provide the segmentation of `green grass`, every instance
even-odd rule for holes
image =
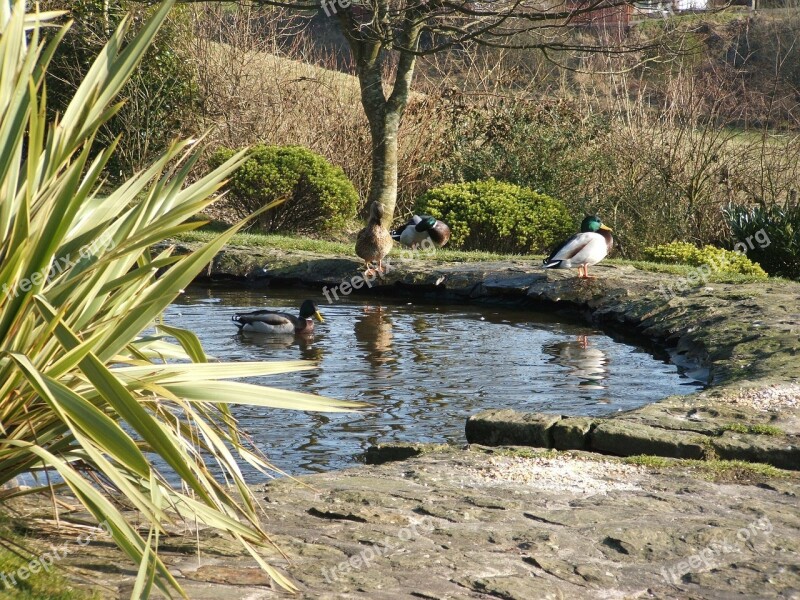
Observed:
[[[304,251],[320,254],[354,256],[354,243],[331,241],[279,234],[247,233],[240,233],[233,236],[229,246],[262,247],[290,251]],[[543,255],[526,255],[496,254],[491,252],[450,250],[445,248],[434,252],[421,251],[412,253],[408,250],[408,256],[424,260],[434,260],[442,262],[479,262],[517,260],[536,262],[542,261]],[[187,242],[207,242],[213,238],[216,233],[208,230],[198,230],[182,234],[177,237],[178,241]],[[404,258],[404,249],[397,247],[390,256],[396,258]]]
[[[776,146],[783,144],[792,137],[792,133],[777,131],[771,129],[766,131],[755,128],[745,128],[738,126],[726,126],[723,128],[730,136],[731,141],[744,145],[756,143],[765,142],[767,145]]]
[[[554,449],[548,449],[535,447],[519,446],[493,447],[483,447],[471,446],[470,451],[478,451],[487,454],[499,456],[519,458],[536,458],[553,459],[562,456],[572,456],[568,452],[564,452]]]
[[[12,599],[17,600],[97,600],[99,595],[70,587],[69,582],[60,574],[57,563],[47,570],[41,569],[36,573],[32,573],[25,579],[19,579],[17,572],[21,567],[27,568],[36,557],[49,551],[50,547],[44,547],[39,554],[32,546],[29,540],[16,534],[7,520],[0,524],[0,573],[5,574],[6,580],[0,579],[0,600]],[[12,575],[17,585],[12,585],[11,580]],[[29,551],[21,550],[22,547]]]
[[[739,423],[734,423],[723,426],[720,430],[720,434],[725,431],[729,431],[746,434],[764,435],[773,436],[781,436],[785,435],[785,432],[779,428],[774,426],[761,424],[751,425],[747,425]]]
[[[743,7],[734,6],[724,10],[714,12],[710,11],[697,14],[675,14],[666,19],[659,17],[645,18],[638,21],[633,27],[643,35],[654,36],[663,33],[665,27],[676,27],[684,30],[695,28],[701,24],[726,25],[732,21],[746,18],[747,14]]]
[[[677,459],[674,459],[652,455],[635,455],[623,459],[624,463],[638,466],[642,466],[652,468],[667,468],[680,466],[681,462]]]
[[[239,233],[232,237],[229,246],[259,247],[282,250],[287,252],[301,251],[334,256],[354,256],[354,243],[317,239],[283,234]],[[444,262],[463,262],[522,261],[539,265],[544,255],[525,255],[503,254],[480,251],[467,251],[448,249],[441,249],[434,252],[420,252],[404,254],[404,249],[397,246],[389,256],[394,259],[410,257],[426,260]],[[640,270],[688,277],[696,273],[698,268],[689,265],[659,263],[637,260],[611,259],[603,262],[603,264],[622,266],[631,266]],[[753,276],[736,274],[713,274],[708,279],[708,283],[726,283],[737,284],[764,281]],[[211,229],[202,229],[178,235],[176,239],[181,242],[208,242],[214,237],[215,231]]]

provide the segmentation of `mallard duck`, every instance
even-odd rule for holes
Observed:
[[[578,267],[580,278],[593,278],[588,275],[588,267],[597,264],[605,258],[613,245],[612,230],[604,225],[597,216],[587,216],[581,223],[581,232],[573,236],[556,248],[550,256],[543,261],[545,268],[568,269]]]
[[[370,208],[370,216],[365,228],[358,232],[355,248],[356,254],[365,261],[366,269],[365,276],[376,273],[370,263],[377,262],[378,272],[384,273],[382,261],[392,248],[393,240],[388,230],[381,223],[384,212],[383,206],[377,202],[373,202]]]
[[[405,246],[414,248],[425,242],[425,240],[430,240],[436,248],[441,248],[449,241],[451,233],[449,226],[443,222],[429,215],[413,215],[409,221],[397,229],[392,234],[392,238]]]
[[[314,327],[312,317],[316,317],[321,322],[325,322],[313,300],[306,300],[300,305],[299,318],[287,313],[268,310],[259,310],[247,313],[237,313],[232,318],[235,325],[243,332],[250,332],[274,334],[305,334],[313,332]]]

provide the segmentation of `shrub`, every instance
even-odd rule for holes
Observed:
[[[766,278],[767,274],[759,265],[754,263],[742,253],[723,249],[708,245],[699,248],[690,243],[684,242],[674,242],[649,248],[644,249],[645,258],[654,262],[663,263],[686,264],[693,266],[709,265],[714,273],[726,275],[731,274],[738,274],[751,276],[759,278]]]
[[[765,239],[765,243],[753,243],[753,248],[749,250],[749,256],[771,275],[800,279],[800,205],[790,205],[784,207],[776,205],[768,207],[759,206],[751,207],[736,205],[729,205],[724,212],[735,241],[745,241],[749,238],[760,241]]]
[[[321,156],[303,147],[257,145],[251,151],[246,162],[235,172],[227,185],[229,203],[242,217],[278,199],[286,200],[280,206],[261,215],[258,222],[259,226],[268,231],[284,231],[302,233],[327,233],[348,225],[355,216],[358,202],[357,192],[340,167],[331,164]],[[224,162],[236,153],[233,149],[220,148],[211,156],[210,163],[213,168]]]
[[[417,201],[416,212],[420,214],[429,214],[447,223],[452,229],[451,246],[457,248],[512,253],[539,253],[574,233],[574,223],[562,202],[543,194],[512,184],[490,179],[483,181],[444,185],[430,190]]]

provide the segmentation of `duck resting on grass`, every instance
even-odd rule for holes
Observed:
[[[545,268],[568,269],[577,267],[579,271],[578,277],[583,279],[596,278],[588,275],[588,267],[597,264],[605,258],[613,245],[612,230],[603,224],[597,216],[588,216],[581,222],[581,232],[573,236],[556,248],[550,256],[543,261]]]
[[[409,221],[397,229],[392,233],[392,237],[395,241],[399,241],[402,245],[413,248],[424,245],[426,240],[430,240],[436,248],[441,248],[449,241],[451,233],[448,225],[441,221],[429,215],[413,215]]]
[[[388,230],[382,225],[381,221],[384,214],[384,207],[374,200],[370,208],[370,216],[366,226],[358,233],[355,248],[356,254],[365,261],[366,268],[365,277],[374,276],[375,271],[372,267],[373,262],[377,263],[377,271],[382,274],[384,273],[382,262],[393,246],[393,240]]]
[[[272,334],[305,334],[312,333],[314,328],[312,317],[316,317],[321,322],[325,322],[313,300],[306,300],[300,305],[299,318],[287,313],[268,310],[259,310],[247,313],[237,313],[232,318],[235,325],[243,332],[250,332]]]

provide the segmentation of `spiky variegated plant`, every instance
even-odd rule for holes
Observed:
[[[125,21],[95,62],[63,116],[56,123],[46,123],[44,71],[65,30],[55,26],[50,41],[44,43],[40,27],[53,24],[56,13],[26,14],[24,1],[0,0],[0,307],[0,485],[29,470],[52,468],[98,521],[107,523],[116,543],[141,566],[133,597],[147,597],[154,583],[167,593],[181,589],[157,556],[157,541],[166,522],[186,517],[232,534],[281,585],[290,589],[294,586],[258,556],[257,547],[269,541],[259,524],[256,504],[236,463],[239,458],[262,468],[268,467],[239,439],[227,403],[313,410],[345,410],[357,406],[313,396],[224,380],[254,375],[268,375],[307,368],[303,363],[208,363],[194,334],[160,324],[160,335],[141,335],[232,234],[232,229],[190,255],[176,257],[168,249],[152,256],[150,249],[155,243],[198,226],[186,220],[206,207],[224,180],[243,160],[239,154],[202,179],[186,186],[185,177],[197,159],[188,142],[177,143],[157,162],[107,194],[99,194],[103,168],[114,148],[92,148],[96,132],[117,108],[111,104],[139,62],[173,3],[167,0],[131,43],[123,47]],[[145,537],[126,519],[106,492],[111,487],[140,512],[150,531]],[[172,477],[158,470],[145,453],[158,454]],[[218,482],[202,457],[210,457],[227,485]],[[169,344],[164,336],[176,338],[180,345]],[[170,485],[177,474],[183,486]],[[168,270],[156,279],[156,270]]]

